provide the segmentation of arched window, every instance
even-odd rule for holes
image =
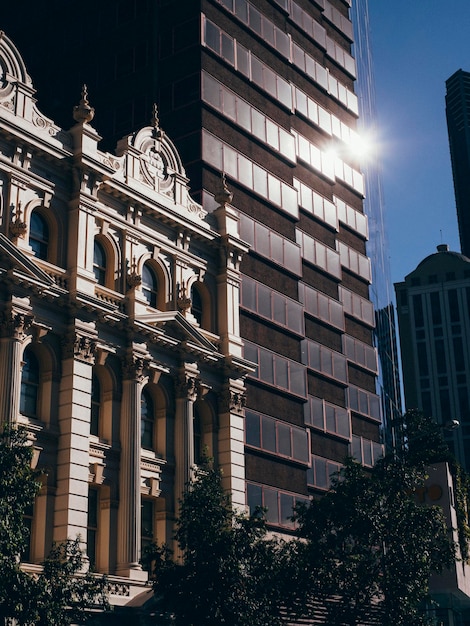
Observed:
[[[96,488],[89,487],[88,496],[87,532],[87,556],[89,557],[90,565],[95,568],[96,565],[97,556],[99,509],[99,492]]]
[[[92,435],[99,436],[99,422],[101,406],[101,389],[99,380],[97,376],[93,374],[92,381],[91,404],[90,434]]]
[[[203,440],[202,425],[202,421],[199,409],[195,405],[194,409],[193,430],[194,462],[196,465],[201,463],[203,456]]]
[[[141,503],[141,550],[142,552],[153,543],[155,539],[154,534],[155,534],[154,523],[155,508],[153,500],[142,498]]]
[[[40,375],[39,364],[37,359],[32,350],[28,349],[24,351],[20,395],[20,412],[24,415],[32,417],[37,417],[38,413],[38,402]]]
[[[99,285],[105,286],[106,280],[106,254],[103,246],[95,239],[94,243],[94,247],[93,268],[94,275]]]
[[[155,274],[146,262],[143,267],[142,274],[142,292],[149,305],[157,309],[157,289],[158,285],[157,280]]]
[[[43,260],[47,260],[48,256],[49,240],[49,229],[46,220],[36,210],[31,213],[29,243],[35,256]]]
[[[191,312],[194,317],[200,326],[202,323],[202,318],[203,308],[201,295],[199,290],[194,284],[191,289]]]
[[[141,396],[141,447],[148,449],[154,449],[154,410],[153,401],[148,391],[144,389]]]

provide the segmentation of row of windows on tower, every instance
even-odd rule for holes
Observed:
[[[20,397],[20,413],[28,417],[39,418],[40,366],[37,358],[32,350],[28,348],[24,351]],[[141,395],[141,411],[140,415],[141,425],[141,446],[145,449],[153,450],[155,446],[156,411],[151,394],[144,388]],[[96,436],[100,436],[100,421],[102,406],[102,392],[99,378],[94,374],[92,378],[91,399],[90,434]],[[202,426],[201,417],[197,407],[195,405],[193,426],[194,438],[194,454],[196,463],[200,462],[202,454]]]

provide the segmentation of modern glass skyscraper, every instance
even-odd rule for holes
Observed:
[[[46,111],[67,128],[68,112],[83,82],[87,83],[90,102],[96,109],[94,124],[110,148],[121,136],[149,123],[153,102],[157,102],[161,128],[175,141],[192,184],[192,193],[209,213],[217,206],[222,176],[233,197],[231,203],[239,218],[240,235],[251,247],[242,260],[241,330],[245,357],[257,366],[246,382],[245,421],[245,477],[248,506],[265,505],[271,526],[287,531],[293,526],[290,517],[294,502],[329,488],[329,476],[351,453],[369,467],[382,452],[381,435],[382,406],[377,390],[378,368],[375,327],[390,329],[390,316],[375,313],[370,292],[374,274],[378,277],[377,291],[383,286],[384,267],[371,267],[367,244],[371,229],[371,258],[380,259],[377,234],[384,228],[380,204],[371,193],[367,219],[364,208],[365,190],[377,188],[365,182],[356,149],[360,108],[355,82],[367,63],[366,4],[346,0],[163,0],[102,0],[91,15],[77,15],[73,22],[65,18],[61,3],[48,2],[47,19],[36,16],[46,24],[44,47],[22,33],[24,8],[3,8],[5,28],[25,53]],[[64,75],[63,91],[50,93],[47,76],[53,66]],[[377,296],[373,298],[385,312],[391,300]],[[359,25],[355,49],[351,9]],[[360,51],[359,67],[353,50]]]
[[[460,69],[451,76],[446,82],[446,112],[451,159],[461,248],[462,253],[468,257],[470,256],[470,73]]]

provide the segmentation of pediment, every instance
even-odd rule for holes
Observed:
[[[218,354],[217,347],[211,342],[192,324],[178,311],[169,311],[165,312],[158,312],[154,314],[142,315],[135,320],[150,326],[156,327],[164,331],[165,333],[181,342],[185,342],[189,345],[191,345],[196,349],[214,354]]]
[[[0,233],[0,268],[7,271],[11,270],[19,272],[23,278],[29,279],[36,283],[46,287],[54,286],[54,280],[48,274],[38,267],[34,260],[25,254],[12,243],[4,234]]]

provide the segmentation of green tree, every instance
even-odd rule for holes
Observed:
[[[12,620],[17,625],[65,626],[79,619],[82,623],[87,615],[83,611],[95,606],[107,607],[105,578],[82,573],[84,561],[79,538],[55,545],[43,565],[42,572],[36,577],[21,569],[21,556],[24,552],[28,538],[28,533],[24,523],[24,515],[33,504],[40,487],[39,474],[31,468],[32,448],[28,443],[25,430],[4,425],[0,433],[0,620],[7,623]]]
[[[225,624],[232,626],[276,626],[288,623],[286,610],[295,587],[292,565],[297,562],[292,556],[297,544],[267,537],[263,514],[251,517],[235,513],[229,496],[223,491],[220,471],[207,461],[194,471],[196,475],[183,496],[175,537],[182,557],[176,561],[169,549],[161,546],[148,555],[153,562],[155,580],[154,587],[156,596],[177,626],[213,626]]]
[[[455,558],[455,549],[449,538],[442,508],[421,506],[413,496],[414,490],[422,484],[425,478],[425,464],[441,460],[445,449],[431,424],[427,436],[422,433],[427,425],[420,414],[407,415],[407,442],[401,454],[388,456],[380,460],[369,473],[350,458],[333,480],[331,489],[324,497],[299,511],[300,534],[306,539],[303,556],[309,570],[308,583],[311,596],[323,601],[327,624],[355,626],[366,623],[375,623],[384,626],[416,626],[428,623],[421,605],[428,595],[429,575],[450,566]],[[427,445],[432,440],[435,453],[423,450],[413,439],[413,432],[418,432]]]

